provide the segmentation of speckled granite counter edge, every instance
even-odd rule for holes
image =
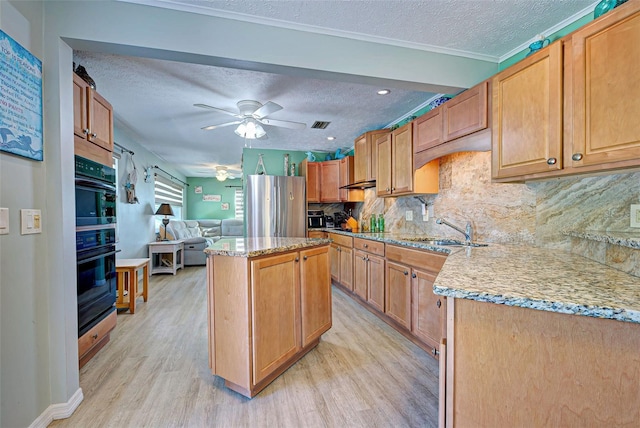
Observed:
[[[447,255],[462,248],[460,247],[450,247],[430,245],[419,241],[420,237],[412,237],[391,233],[357,233],[345,231],[337,229],[320,229],[325,232],[333,233],[352,237],[365,239],[406,247],[432,251],[442,253]],[[430,237],[424,239],[439,239]]]
[[[594,241],[603,242],[615,245],[627,247],[636,249],[640,249],[640,236],[635,236],[631,233],[622,232],[618,233],[614,232],[579,231],[571,230],[566,230],[561,233],[567,236],[580,238]]]
[[[640,311],[602,307],[589,306],[518,297],[473,292],[459,289],[455,289],[434,285],[434,293],[440,295],[453,298],[459,298],[497,304],[502,304],[506,305],[558,313],[585,316],[603,319],[610,319],[619,321],[636,323],[640,324]]]
[[[247,251],[227,250],[215,248],[215,245],[207,248],[203,251],[209,255],[217,255],[237,257],[248,258],[266,255],[286,252],[298,249],[308,248],[330,244],[332,240],[328,239],[314,238],[309,238],[306,242],[302,242],[293,244],[261,249],[257,250]]]

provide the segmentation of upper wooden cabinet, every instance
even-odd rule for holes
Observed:
[[[492,176],[496,178],[509,177],[553,170],[562,168],[562,45],[558,41],[545,49],[528,57],[511,67],[499,73],[493,78],[492,151]]]
[[[341,187],[353,182],[354,164],[354,156],[347,156],[341,159],[321,162],[308,162],[305,158],[300,165],[300,174],[306,177],[307,185],[307,201],[316,203],[331,202],[362,202],[364,199],[364,191],[357,189],[341,189]]]
[[[306,177],[306,185],[307,187],[306,192],[307,198],[307,202],[320,202],[319,163],[317,162],[310,162],[306,159],[301,162],[299,170],[301,175]]]
[[[443,135],[443,117],[441,108],[436,108],[431,110],[414,120],[413,133],[414,153],[418,153],[437,146],[444,142]]]
[[[640,122],[636,119],[640,113],[640,79],[637,66],[640,62],[640,44],[633,42],[640,39],[640,2],[627,2],[544,49],[501,72],[493,78],[492,161],[492,177],[498,181],[514,181],[619,169],[640,166]]]
[[[341,202],[360,202],[364,201],[364,191],[361,189],[343,189],[344,186],[354,183],[354,156],[347,156],[341,159],[340,158],[339,179],[339,196]]]
[[[99,94],[77,75],[73,72],[73,81],[75,153],[79,155],[107,165],[112,164],[113,139],[113,109],[109,102]]]
[[[487,105],[488,80],[465,91],[442,105],[443,137],[444,142],[450,141],[458,138],[478,131],[487,128],[488,124],[488,110]]]
[[[390,196],[398,196],[416,193],[438,193],[438,182],[439,162],[436,160],[425,165],[421,169],[414,170],[413,155],[413,121],[405,125],[394,130],[389,134],[381,136],[377,139],[378,153],[378,169],[376,181],[377,196],[381,197]]]
[[[381,136],[388,134],[390,131],[386,129],[370,131],[356,138],[354,145],[355,149],[354,172],[353,182],[357,183],[376,180],[377,168],[377,139]]]
[[[339,190],[340,184],[340,179],[339,175],[340,171],[340,160],[333,160],[331,161],[319,162],[320,192],[320,202],[340,202],[340,194]]]
[[[568,123],[572,124],[573,134],[567,139],[572,147],[566,152],[568,165],[574,168],[581,168],[601,164],[615,168],[614,162],[630,161],[634,164],[640,163],[640,82],[640,18],[639,5],[630,1],[630,5],[622,5],[599,19],[573,33],[567,43],[570,60],[566,65],[567,82],[566,89],[567,103],[572,106],[567,112]]]

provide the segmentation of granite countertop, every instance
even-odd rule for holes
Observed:
[[[343,231],[329,230],[336,233],[449,254],[435,282],[434,292],[439,295],[562,313],[610,319],[627,322],[640,323],[640,278],[609,267],[578,255],[525,245],[513,245],[491,244],[487,247],[440,247],[425,244],[414,240],[423,238],[390,233],[354,233]],[[633,247],[638,240],[631,237],[619,237]]]
[[[252,257],[283,252],[329,244],[331,241],[327,239],[297,238],[282,237],[264,237],[260,238],[232,238],[220,239],[203,251],[209,255],[219,255],[239,257]]]
[[[567,230],[562,233],[567,236],[575,237],[617,245],[636,249],[640,249],[640,233],[634,232],[621,232],[609,231],[605,232],[599,231],[581,231]]]

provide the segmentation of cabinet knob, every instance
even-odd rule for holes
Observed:
[[[436,303],[436,305],[439,309],[441,306],[441,301],[439,298]]]
[[[572,160],[577,161],[579,161],[583,159],[583,154],[581,153],[576,153],[572,155]]]
[[[368,244],[365,243],[363,246],[364,248],[368,248]]]
[[[85,135],[89,134],[89,131],[91,131],[87,128],[85,128],[84,130],[83,128],[83,132]]]
[[[299,262],[299,257],[296,257],[295,260],[295,262]]]
[[[432,355],[436,356],[440,354],[438,350],[435,348],[433,348],[431,352],[432,354]]]
[[[557,159],[552,157],[552,158],[547,159],[547,164],[550,165],[555,165],[557,163]]]
[[[408,275],[408,271],[404,271],[403,273],[405,276]]]
[[[396,190],[395,187],[392,187],[391,190],[392,192]]]
[[[92,337],[95,341],[98,337],[98,334],[94,334],[93,336],[92,334]]]
[[[91,133],[91,137],[93,138],[97,137],[97,134],[95,133]]]
[[[387,186],[386,191],[389,192],[390,190],[389,186],[388,188]]]
[[[366,257],[364,255],[362,258],[363,261],[366,261]]]
[[[412,278],[414,278],[414,280],[417,276],[414,272],[412,275]]]
[[[307,256],[303,256],[303,260],[305,261],[309,258]]]

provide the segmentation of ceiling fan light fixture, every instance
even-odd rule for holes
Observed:
[[[219,181],[225,181],[228,177],[229,179],[229,174],[226,166],[216,166],[216,179]]]
[[[267,133],[264,129],[259,123],[252,119],[246,119],[238,126],[234,132],[241,137],[249,139],[255,139],[263,137]]]

